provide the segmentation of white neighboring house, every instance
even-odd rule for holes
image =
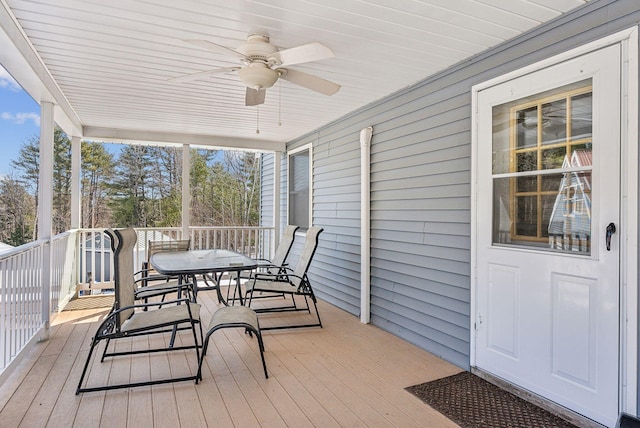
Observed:
[[[11,246],[11,245],[0,242],[0,254],[4,253],[5,252],[9,251],[16,247]]]
[[[561,249],[572,249],[576,251],[584,251],[590,240],[591,212],[591,175],[583,172],[570,172],[564,174],[556,199],[549,223],[548,232],[551,247]],[[577,150],[572,152],[571,159],[565,156],[562,167],[563,169],[584,167],[592,165],[592,155],[590,151]]]

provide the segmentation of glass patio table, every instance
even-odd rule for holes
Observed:
[[[220,303],[228,305],[228,292],[226,301],[222,295],[220,287],[220,280],[223,273],[236,273],[236,285],[234,293],[234,300],[237,292],[240,304],[244,304],[240,287],[240,272],[257,268],[257,262],[249,257],[229,250],[219,249],[211,250],[165,251],[156,253],[151,256],[150,262],[154,269],[161,274],[171,276],[178,276],[180,282],[184,282],[186,278],[190,277],[194,278],[194,296],[197,296],[198,288],[195,278],[196,275],[213,275],[215,285],[200,289],[216,289]]]

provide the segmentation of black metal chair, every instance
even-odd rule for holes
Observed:
[[[280,304],[255,309],[257,313],[274,312],[305,311],[311,313],[309,299],[313,304],[317,321],[310,323],[263,327],[262,330],[309,327],[322,327],[321,321],[317,306],[317,300],[308,277],[307,272],[318,245],[318,238],[323,229],[316,227],[307,228],[305,243],[295,268],[291,269],[284,267],[284,271],[273,274],[258,273],[254,275],[254,279],[247,284],[246,292],[248,305],[251,306],[255,293],[271,293],[277,295],[287,295],[291,297],[291,304],[284,305]],[[304,296],[305,306],[299,306],[296,302],[295,296]]]
[[[299,228],[299,226],[289,225],[284,229],[282,238],[276,249],[275,253],[271,260],[265,259],[256,259],[259,271],[260,271],[272,274],[276,274],[280,272],[285,272],[287,264],[286,260],[292,248],[295,238],[295,234]]]
[[[240,272],[241,278],[251,280],[253,280],[254,275],[261,273],[271,274],[286,273],[286,267],[288,266],[287,259],[295,240],[295,234],[298,230],[300,226],[292,225],[287,225],[284,230],[282,238],[276,249],[274,256],[270,259],[260,258],[254,259],[257,263],[257,268],[252,271],[246,271]],[[267,295],[253,296],[255,298],[259,298],[286,297],[281,293],[273,294],[269,292]],[[237,299],[229,299],[228,295],[227,301]]]
[[[195,295],[194,290],[195,278],[190,278],[189,283],[181,283],[179,278],[172,277],[160,274],[154,270],[150,263],[150,259],[153,254],[164,251],[188,251],[190,247],[190,239],[185,240],[163,241],[149,241],[147,251],[148,255],[147,260],[143,262],[142,269],[134,274],[136,278],[136,299],[146,301],[150,298],[161,296],[163,300],[167,294],[177,293],[180,298],[183,294],[190,297],[195,303]]]
[[[158,352],[164,352],[193,349],[198,363],[200,359],[199,345],[196,330],[196,323],[200,330],[200,339],[203,337],[200,321],[200,305],[191,302],[186,298],[170,302],[135,304],[135,285],[133,267],[133,248],[137,240],[135,231],[131,228],[106,232],[111,235],[114,254],[115,280],[115,300],[113,308],[99,326],[91,342],[90,350],[79,381],[76,393],[142,386],[190,380],[198,381],[198,374],[166,378],[149,381],[127,383],[111,385],[82,386],[94,352],[101,341],[105,340],[105,347],[102,355],[101,362],[108,357]],[[129,338],[151,334],[172,333],[181,328],[189,328],[193,336],[193,345],[176,346],[128,351],[109,351],[110,342],[117,339]]]

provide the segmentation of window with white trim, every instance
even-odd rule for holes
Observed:
[[[296,225],[304,229],[308,228],[312,224],[311,217],[311,180],[312,150],[311,145],[307,145],[288,153],[288,224],[292,225]]]

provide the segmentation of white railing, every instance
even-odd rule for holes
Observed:
[[[50,292],[51,300],[51,308],[52,312],[62,311],[73,295],[78,282],[77,271],[77,261],[78,247],[77,243],[78,231],[72,231],[60,234],[52,238],[51,243],[51,269],[50,278],[51,288]]]
[[[240,227],[220,227],[216,228],[204,227],[194,227],[190,228],[191,249],[206,249],[221,248],[235,251],[252,258],[270,258],[270,245],[272,238],[273,228],[257,227],[252,228]]]
[[[21,246],[0,255],[0,374],[38,332],[49,318],[44,316],[47,307],[52,313],[61,310],[68,301],[76,285],[76,273],[74,267],[76,251],[76,232],[66,232],[47,240],[41,240]],[[45,257],[48,248],[50,255],[50,268],[45,271]],[[49,302],[45,307],[46,285],[49,285]]]
[[[8,365],[39,330],[43,324],[43,296],[42,289],[43,253],[48,241],[36,241],[4,253],[0,259],[0,372]]]
[[[49,241],[36,241],[0,254],[0,380],[6,374],[5,370],[21,351],[43,327],[49,316],[43,316],[47,306],[54,313],[62,310],[68,301],[75,296],[79,284],[109,283],[113,269],[113,260],[111,247],[103,229],[80,229],[66,232],[54,237]],[[273,227],[191,227],[189,233],[192,249],[224,248],[233,250],[254,258],[270,258],[273,240]],[[140,266],[145,259],[149,240],[174,240],[183,239],[182,228],[138,228],[138,244],[134,251],[135,266]],[[45,272],[44,259],[50,250],[51,263]],[[50,300],[46,306],[42,300],[48,291]],[[44,278],[48,278],[48,284],[44,283]]]
[[[238,227],[190,227],[188,237],[184,237],[182,229],[173,227],[136,229],[138,236],[138,242],[134,250],[134,266],[141,267],[143,262],[147,260],[148,241],[168,241],[186,239],[191,239],[190,249],[205,249],[222,248],[232,250],[253,258],[270,258],[273,238],[273,227],[263,227],[236,226]],[[113,269],[113,258],[109,239],[102,229],[82,229],[79,234],[79,282],[90,284],[104,284],[110,282]]]

